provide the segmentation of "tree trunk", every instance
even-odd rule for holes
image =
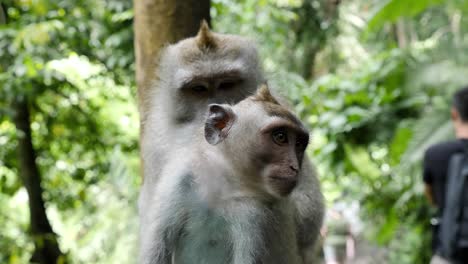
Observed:
[[[0,3],[0,25],[8,23],[7,22],[7,18],[5,10],[6,10],[6,9],[2,3]]]
[[[155,80],[156,76],[157,61],[159,52],[164,45],[175,42],[188,37],[196,35],[202,20],[205,19],[209,24],[210,20],[210,0],[175,0],[171,1],[163,0],[134,0],[134,4],[135,16],[134,20],[135,40],[136,70],[136,78],[138,90],[138,100],[140,116],[140,121],[144,121],[146,111],[148,107],[142,99],[146,97],[153,81]]]
[[[31,261],[35,263],[48,264],[58,263],[57,261],[62,254],[58,246],[56,236],[52,229],[47,217],[43,198],[42,196],[43,190],[41,186],[41,177],[36,162],[36,156],[32,141],[30,125],[30,116],[27,98],[23,98],[22,102],[19,100],[13,104],[15,112],[14,122],[18,132],[18,143],[17,152],[19,164],[19,174],[24,186],[27,191],[29,200],[30,218],[30,231],[34,241],[35,249]]]
[[[401,48],[403,49],[407,47],[407,43],[408,43],[406,35],[406,29],[405,22],[401,19],[399,19],[396,23],[396,35],[399,48]]]

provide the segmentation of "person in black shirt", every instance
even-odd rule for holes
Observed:
[[[425,194],[431,204],[437,208],[437,215],[439,219],[442,215],[444,210],[445,200],[447,176],[449,163],[451,156],[456,153],[463,152],[465,148],[468,148],[468,86],[456,92],[453,99],[453,106],[451,110],[451,118],[453,122],[455,133],[457,139],[452,141],[437,144],[430,147],[425,154],[423,166],[423,178],[425,185]],[[433,234],[433,241],[432,246],[434,251],[440,245],[439,242],[437,226],[434,227]],[[464,256],[459,256],[468,262],[468,252],[460,252]]]

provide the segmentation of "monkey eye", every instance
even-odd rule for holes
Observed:
[[[197,93],[207,92],[208,90],[209,89],[205,86],[200,84],[196,84],[198,85],[191,86],[191,90]]]
[[[233,88],[238,82],[239,81],[233,80],[226,80],[222,82],[221,82],[218,87],[218,89],[224,90],[228,90]]]
[[[288,140],[287,131],[283,129],[278,129],[272,132],[272,139],[276,144],[281,145],[288,143]]]
[[[295,144],[297,149],[303,150],[307,147],[308,143],[308,139],[302,137],[298,137]]]

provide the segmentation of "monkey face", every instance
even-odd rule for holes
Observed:
[[[302,163],[304,152],[308,144],[309,139],[308,134],[294,125],[282,119],[274,118],[271,122],[262,128],[259,135],[261,143],[258,150],[258,154],[261,159],[263,166],[261,176],[264,182],[266,182],[267,191],[275,196],[285,196],[291,193],[294,188],[297,184],[300,170]]]
[[[270,197],[280,198],[290,194],[297,184],[304,154],[309,138],[308,133],[297,118],[288,110],[282,106],[270,95],[261,94],[266,92],[259,91],[255,97],[244,100],[232,107],[228,105],[210,105],[208,118],[205,124],[205,139],[212,145],[219,145],[218,147],[229,161],[243,182],[247,186],[254,186],[258,193],[263,193]],[[258,93],[265,97],[259,97]]]
[[[177,124],[191,123],[202,118],[207,105],[214,103],[222,103],[235,104],[255,92],[259,83],[263,79],[255,45],[250,40],[236,36],[213,33],[206,28],[200,30],[199,34],[195,37],[184,40],[167,48],[162,56],[160,65],[165,65],[159,72],[160,82],[166,85],[169,89],[165,90],[166,101],[170,102],[172,119]]]

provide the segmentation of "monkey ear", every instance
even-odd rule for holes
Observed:
[[[231,107],[227,105],[213,104],[209,104],[208,117],[205,123],[205,138],[210,145],[215,145],[221,142],[226,138],[231,127],[234,121],[236,116]]]

